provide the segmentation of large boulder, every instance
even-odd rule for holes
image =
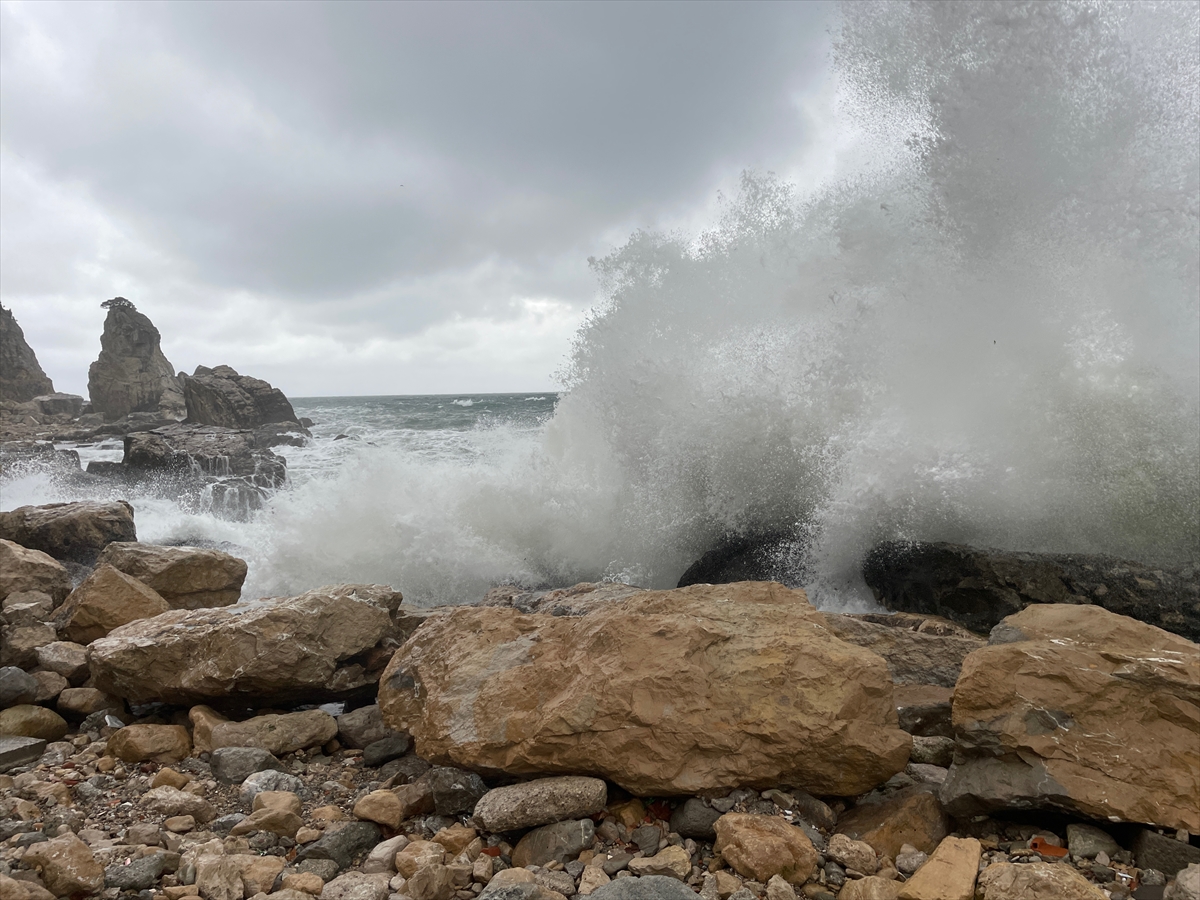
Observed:
[[[54,390],[52,382],[41,368],[34,352],[26,342],[22,331],[11,310],[0,307],[0,400],[27,402],[41,395],[51,394]]]
[[[286,462],[267,448],[274,442],[273,433],[261,436],[252,430],[185,424],[174,424],[125,435],[123,465],[132,471],[165,471],[191,474],[195,472],[208,476],[243,478],[257,487],[276,488],[286,483]]]
[[[103,304],[108,310],[101,339],[101,351],[96,361],[91,364],[88,375],[88,390],[93,409],[108,421],[114,421],[136,412],[153,412],[164,418],[182,420],[186,414],[186,407],[180,385],[173,368],[161,350],[159,332],[148,317],[141,313],[127,300],[118,297]]]
[[[981,549],[945,543],[890,542],[876,547],[865,560],[862,574],[880,602],[889,609],[948,618],[975,632],[986,633],[1003,619],[1032,604],[1093,604],[1194,640],[1200,640],[1200,569],[1195,566],[1174,570],[1103,556],[1029,553]]]
[[[965,816],[1012,808],[1051,808],[1102,821],[1130,821],[1200,833],[1200,647],[1184,638],[1092,605],[1038,604],[1007,618],[992,632],[991,644],[969,655],[953,696],[953,721],[957,738],[957,757],[940,795],[951,814]]]
[[[214,368],[199,366],[191,377],[180,373],[187,410],[187,420],[195,424],[252,429],[270,423],[292,422],[300,429],[300,424],[290,403],[282,391],[259,379],[239,374],[229,366],[222,365]]]
[[[387,587],[368,585],[343,585],[320,588],[295,597],[267,599],[217,609],[175,610],[119,628],[89,646],[88,655],[95,687],[136,702],[161,701],[182,705],[251,702],[256,706],[346,697],[375,683],[390,654],[396,629],[391,614],[400,605],[401,595]]]
[[[986,640],[941,617],[898,613],[893,615],[866,614],[858,615],[829,614],[826,618],[829,628],[842,640],[868,649],[887,659],[894,683],[936,685],[952,689],[960,673],[963,661],[969,653],[985,645]]]
[[[13,541],[0,539],[0,603],[11,594],[30,592],[39,592],[50,596],[55,605],[60,604],[71,591],[72,583],[70,575],[64,567],[51,556],[39,550],[31,549]]]
[[[144,583],[156,592],[174,609],[192,609],[227,606],[237,602],[247,573],[247,564],[243,560],[218,550],[192,547],[164,547],[132,542],[115,542],[107,546],[97,560],[98,564],[107,564]]]
[[[512,608],[461,608],[427,620],[396,654],[380,683],[379,701],[385,723],[412,735],[421,758],[487,773],[514,775],[589,774],[604,777],[639,795],[682,794],[743,785],[764,788],[786,783],[823,795],[856,795],[881,783],[906,765],[912,738],[899,730],[887,665],[880,656],[837,640],[802,592],[771,583],[745,583],[637,593],[583,617],[522,614]]]
[[[56,615],[57,631],[65,640],[84,645],[104,636],[119,626],[161,614],[170,608],[164,599],[150,587],[107,564],[100,564],[71,594]]]
[[[108,502],[87,501],[20,507],[8,512],[0,512],[0,538],[43,552],[56,559],[91,564],[106,545],[114,541],[137,541],[133,508],[128,502],[120,500]]]

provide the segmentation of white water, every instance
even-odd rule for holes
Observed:
[[[820,603],[845,608],[868,605],[857,572],[862,554],[881,538],[948,540],[1015,549],[1100,552],[1171,564],[1200,558],[1200,258],[1197,4],[960,3],[847,5],[842,11],[836,62],[844,151],[838,177],[814,189],[751,173],[711,231],[697,236],[639,234],[594,267],[608,298],[579,333],[554,419],[481,418],[441,429],[328,403],[321,413],[297,409],[322,423],[312,448],[285,448],[293,483],[249,523],[228,522],[167,499],[134,499],[143,540],[222,539],[242,546],[252,565],[246,595],[289,593],[337,580],[390,582],[419,603],[477,600],[492,583],[563,584],[606,577],[665,587],[725,534],[747,529],[794,532],[792,580],[812,585]],[[5,485],[4,507],[61,499],[50,481],[36,479]],[[456,415],[476,414],[482,396],[448,403]],[[340,428],[360,439],[331,441]]]

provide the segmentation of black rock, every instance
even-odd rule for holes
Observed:
[[[433,767],[419,778],[419,782],[428,786],[433,796],[435,807],[435,812],[439,815],[452,816],[473,811],[475,806],[488,789],[480,776],[465,770],[449,767]]]
[[[393,732],[388,735],[367,745],[363,751],[363,765],[370,767],[377,767],[403,756],[407,753],[411,742],[409,736],[401,732]]]
[[[257,772],[269,770],[283,770],[283,766],[273,754],[263,749],[246,747],[228,747],[216,749],[212,752],[209,763],[214,777],[223,784],[241,784],[250,775]]]
[[[943,616],[977,633],[987,633],[1004,618],[1034,603],[1095,604],[1117,614],[1128,616],[1196,641],[1200,639],[1200,571],[1195,567],[1172,570],[1104,556],[1030,553],[981,549],[945,543],[890,542],[877,546],[864,561],[863,576],[881,604],[892,610]]]
[[[335,831],[328,832],[316,841],[307,845],[297,853],[296,862],[317,859],[326,859],[337,863],[339,870],[350,866],[355,856],[375,846],[381,840],[381,831],[377,826],[367,822],[358,821],[347,824]]]
[[[656,854],[662,837],[662,833],[658,826],[650,824],[640,826],[632,831],[630,838],[646,856],[652,856]]]
[[[670,830],[684,837],[708,841],[716,840],[714,825],[721,813],[707,806],[699,798],[691,798],[674,810],[670,819]]]
[[[146,890],[154,886],[163,872],[164,862],[162,855],[156,853],[132,860],[128,865],[116,863],[107,867],[104,874],[106,887],[132,891]]]
[[[1156,869],[1171,878],[1192,863],[1200,863],[1200,848],[1176,839],[1172,836],[1162,835],[1150,829],[1142,829],[1134,839],[1132,849],[1137,861],[1137,866],[1142,869]]]
[[[214,833],[221,834],[226,834],[236,825],[248,817],[241,813],[233,813],[218,818],[213,821],[209,827]]]
[[[800,586],[805,579],[802,564],[802,546],[793,534],[786,532],[765,532],[739,535],[727,535],[689,567],[679,579],[677,588],[697,584],[721,584],[745,581],[777,581],[791,587]]]

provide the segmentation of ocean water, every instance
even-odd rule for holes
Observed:
[[[693,560],[733,533],[787,535],[778,555],[780,578],[804,586],[826,608],[870,608],[858,565],[873,543],[887,539],[947,540],[1009,549],[1104,553],[1168,565],[1200,560],[1200,49],[1200,6],[1191,3],[963,2],[949,3],[849,3],[842,8],[835,35],[836,171],[820,184],[793,184],[769,173],[748,172],[707,230],[697,234],[639,233],[593,265],[603,298],[576,337],[556,395],[296,399],[297,412],[317,421],[311,446],[285,449],[292,482],[247,522],[231,521],[170,495],[133,498],[143,539],[227,541],[251,562],[247,596],[283,594],[342,580],[389,582],[420,604],[477,600],[493,584],[561,585],[599,578],[670,587]],[[73,489],[33,475],[4,485],[3,506],[64,499]],[[112,443],[84,452],[120,457]]]

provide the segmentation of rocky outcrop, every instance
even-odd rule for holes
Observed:
[[[1040,808],[1062,810],[1098,820],[1139,822],[1200,833],[1200,648],[1194,642],[1091,605],[1036,604],[1004,620],[992,633],[991,644],[969,655],[954,693],[953,716],[957,745],[956,762],[942,788],[941,798],[952,815],[973,815],[1000,809]]]
[[[720,584],[744,581],[778,581],[790,584],[802,567],[799,563],[802,545],[794,533],[779,531],[765,531],[746,534],[729,534],[722,537],[713,548],[708,550],[685,571],[677,583],[677,588],[696,584]]]
[[[223,478],[239,477],[258,487],[277,488],[286,483],[286,463],[268,449],[270,437],[259,438],[254,431],[230,429],[216,426],[176,424],[127,435],[124,440],[123,465],[132,470],[184,472]]]
[[[187,421],[194,424],[218,426],[235,429],[253,429],[269,423],[293,423],[298,430],[302,428],[289,401],[282,391],[259,379],[238,374],[232,367],[222,365],[214,368],[197,367],[192,377],[180,373],[187,412]]]
[[[912,739],[898,729],[889,673],[881,657],[836,639],[804,594],[770,582],[640,592],[583,617],[527,615],[506,608],[462,608],[428,620],[394,657],[380,684],[379,701],[385,723],[411,734],[422,758],[479,771],[517,775],[588,774],[602,776],[634,792],[672,794],[739,785],[763,788],[785,783],[822,795],[856,795],[884,781],[906,764]]]
[[[34,352],[26,342],[22,330],[16,321],[12,311],[0,305],[0,401],[28,402],[39,396],[53,394],[54,388],[51,380],[42,370]]]
[[[98,565],[107,564],[147,585],[162,597],[172,609],[192,609],[227,606],[237,602],[247,574],[246,561],[217,550],[193,547],[164,547],[139,543],[116,542],[108,545],[97,559]]]
[[[56,559],[91,564],[106,545],[115,541],[137,541],[132,506],[125,501],[102,502],[83,501],[22,507],[0,514],[0,539],[9,540],[31,549],[39,550]]]
[[[118,628],[88,647],[88,657],[96,687],[129,700],[144,702],[153,700],[190,705],[198,703],[226,704],[250,701],[258,705],[342,698],[374,684],[398,641],[392,615],[401,602],[401,594],[383,586],[342,585],[317,589],[293,598],[267,599],[220,609],[174,610]]]
[[[186,406],[181,388],[173,368],[161,350],[159,332],[148,317],[141,313],[127,300],[118,297],[103,304],[108,310],[101,339],[101,353],[89,369],[88,388],[93,409],[108,421],[114,421],[135,412],[159,413],[162,418],[181,420],[186,416]]]
[[[1034,603],[1092,604],[1175,633],[1194,641],[1200,640],[1200,568],[1193,566],[1176,571],[1103,556],[1028,553],[981,549],[945,543],[892,542],[877,546],[864,562],[863,576],[881,604],[889,609],[945,617],[975,632],[986,633],[1003,619]]]

